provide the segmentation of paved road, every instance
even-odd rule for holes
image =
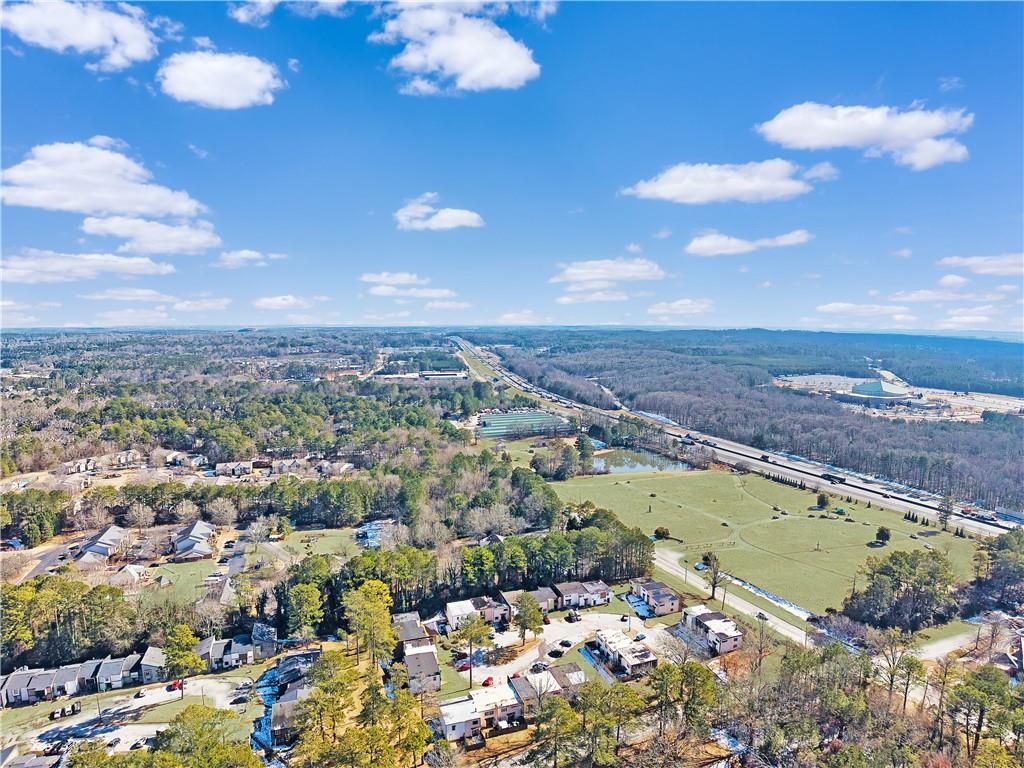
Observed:
[[[766,624],[778,633],[801,645],[805,645],[807,641],[807,635],[806,631],[777,617],[767,613],[761,608],[733,593],[726,591],[725,601],[727,605],[755,619],[762,613],[768,617]],[[677,577],[685,580],[687,584],[710,594],[711,588],[699,575],[686,569],[677,562],[678,555],[674,553],[656,550],[655,555],[656,566]],[[716,594],[716,601],[720,598]]]
[[[72,558],[70,557],[63,561],[59,560],[60,555],[67,551],[67,545],[74,543],[81,543],[85,541],[86,537],[82,535],[75,537],[69,538],[64,541],[34,551],[30,554],[39,559],[37,564],[21,581],[27,581],[37,576],[43,575],[49,568],[66,563],[72,563]]]

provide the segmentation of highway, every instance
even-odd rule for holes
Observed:
[[[881,481],[863,478],[845,470],[829,470],[809,461],[765,451],[733,441],[668,424],[622,405],[618,411],[606,410],[571,400],[538,387],[522,377],[504,368],[496,356],[485,352],[457,335],[451,339],[468,355],[490,370],[498,380],[568,412],[577,411],[619,421],[626,417],[642,421],[666,435],[679,439],[690,439],[710,450],[718,461],[732,465],[743,464],[749,470],[765,475],[776,475],[795,481],[804,481],[807,486],[867,502],[902,513],[911,511],[936,522],[940,511],[937,501],[929,500],[926,492],[916,492],[921,498],[917,498],[909,492]],[[955,508],[950,520],[951,525],[979,535],[994,536],[1012,528],[1011,524],[986,522],[964,515],[962,508]],[[832,482],[828,476],[838,478],[841,482]]]

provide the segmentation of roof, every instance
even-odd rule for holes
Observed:
[[[201,520],[197,520],[189,525],[181,529],[175,534],[174,539],[175,543],[184,539],[200,539],[204,540],[212,536],[215,530],[211,525]]]
[[[610,591],[610,587],[602,580],[596,580],[584,582],[582,586],[591,594]]]
[[[398,642],[408,642],[413,640],[426,639],[430,637],[424,627],[417,621],[406,621],[396,626]]]
[[[547,587],[539,587],[538,589],[534,590],[530,593],[535,597],[538,603],[543,603],[549,601],[555,600],[557,596],[554,591]]]
[[[126,658],[118,658],[116,659],[106,659],[101,663],[97,673],[97,677],[112,678],[116,676],[118,677],[122,675]]]
[[[63,755],[54,755],[50,756],[42,755],[27,755],[16,758],[5,766],[5,768],[52,768],[57,765],[63,759]]]
[[[156,667],[163,667],[166,663],[166,657],[163,650],[153,646],[148,646],[141,660],[142,665]]]
[[[51,687],[54,682],[54,678],[56,674],[56,670],[43,670],[32,676],[27,687],[31,689],[41,689]]]
[[[441,703],[440,708],[441,717],[445,724],[450,725],[454,723],[466,722],[480,717],[475,703],[469,695],[462,698]]]
[[[473,613],[477,610],[472,600],[461,600],[459,601],[449,602],[446,607],[446,613],[456,616],[460,616]]]
[[[409,678],[417,678],[435,676],[440,674],[440,669],[438,663],[434,646],[426,646],[406,653],[405,662]]]
[[[104,660],[94,659],[92,660],[88,660],[82,663],[79,668],[78,675],[79,679],[87,680],[94,678],[98,675],[98,671]]]
[[[582,582],[562,582],[554,585],[554,590],[559,594],[563,596],[570,594],[586,594],[588,591]]]
[[[241,635],[235,635],[230,641],[230,648],[228,652],[236,654],[244,654],[253,652],[254,648],[252,641],[251,636]]]
[[[101,531],[95,536],[83,547],[83,551],[90,552],[96,552],[104,554],[117,549],[124,541],[128,535],[128,531],[116,525],[110,525]]]
[[[63,685],[69,682],[78,680],[80,668],[84,665],[78,664],[61,666],[56,672],[53,681],[53,685]]]
[[[28,684],[32,677],[44,671],[41,667],[32,669],[17,670],[8,675],[3,686],[4,690],[15,690],[28,687]]]
[[[554,667],[548,670],[562,688],[575,688],[586,682],[586,674],[578,664],[572,662]]]
[[[855,384],[852,388],[852,392],[855,394],[880,397],[905,397],[909,395],[909,390],[903,386],[885,381],[876,380]]]
[[[251,637],[253,642],[257,644],[270,643],[277,643],[277,628],[266,624],[257,622],[253,625]]]
[[[195,649],[196,654],[201,656],[210,654],[216,639],[213,635],[212,635],[200,640]]]
[[[716,619],[706,622],[709,631],[723,638],[734,637],[742,637],[744,633],[737,626],[732,620],[726,619]]]

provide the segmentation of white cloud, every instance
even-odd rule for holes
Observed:
[[[747,240],[726,235],[712,231],[694,238],[685,248],[686,253],[693,255],[705,257],[721,255],[733,255],[749,253],[763,248],[784,247],[805,244],[815,237],[805,229],[799,229],[779,236],[754,240]]]
[[[982,275],[1003,276],[1013,276],[1024,275],[1024,253],[1009,253],[996,256],[949,257],[938,260],[937,265],[943,267],[964,268],[973,273]]]
[[[475,92],[496,89],[517,89],[540,75],[540,66],[534,61],[531,50],[495,23],[491,15],[500,12],[501,6],[465,5],[395,4],[384,9],[391,14],[384,23],[383,30],[370,36],[371,42],[405,46],[390,60],[390,67],[408,76],[400,91],[409,95],[431,95],[450,90]]]
[[[894,107],[832,106],[811,102],[806,102],[783,110],[770,120],[757,126],[757,130],[768,140],[791,149],[817,150],[839,148],[863,149],[868,156],[891,155],[896,163],[920,171],[948,162],[958,162],[967,159],[968,153],[964,145],[945,135],[964,133],[973,123],[973,115],[960,110],[941,109],[929,111],[916,106],[906,110]]]
[[[145,167],[121,153],[98,146],[78,142],[38,145],[32,148],[24,161],[3,171],[0,193],[5,204],[98,215],[121,214],[159,216],[174,215],[191,217],[203,211],[204,207],[183,191],[177,191],[152,183],[152,175]]]
[[[919,289],[919,290],[895,292],[889,296],[889,300],[915,303],[926,302],[935,302],[968,299],[972,296],[956,293],[956,291],[932,289]]]
[[[802,175],[804,179],[812,181],[831,181],[839,178],[840,174],[839,170],[832,164],[826,161],[815,164],[805,171]]]
[[[385,272],[376,273],[364,273],[358,279],[363,282],[391,285],[424,285],[430,283],[430,278],[421,277],[415,273],[405,272]]]
[[[670,229],[666,228],[662,228],[653,234],[652,236],[654,239],[663,240],[671,237],[672,233]]]
[[[940,323],[939,328],[953,330],[989,325],[995,321],[1000,309],[992,305],[982,305],[984,306],[955,308],[948,311],[945,319]]]
[[[232,299],[226,298],[211,298],[189,299],[177,301],[173,304],[173,308],[178,311],[191,312],[223,311],[232,303]]]
[[[210,155],[209,151],[190,142],[188,145],[189,150],[197,157],[200,159],[207,159]]]
[[[176,301],[174,297],[163,294],[153,289],[141,288],[111,288],[101,291],[80,295],[80,298],[89,300],[139,302],[164,303]]]
[[[556,301],[559,304],[568,305],[584,303],[609,302],[626,301],[630,295],[623,291],[595,290],[596,291],[568,293],[557,298]]]
[[[287,61],[287,65],[290,71],[297,73],[301,70],[301,62],[296,58],[289,58]]]
[[[569,290],[573,290],[573,286],[585,286],[584,290],[606,287],[618,282],[646,281],[661,280],[667,275],[656,262],[645,258],[626,258],[620,257],[615,259],[604,259],[572,262],[563,266],[560,272],[549,280],[553,283],[571,283]]]
[[[378,284],[370,288],[368,292],[372,295],[382,297],[402,297],[432,299],[442,299],[454,297],[456,293],[450,289],[438,288],[407,287],[401,288],[394,285],[382,284]]]
[[[969,280],[959,275],[951,274],[946,274],[938,280],[938,284],[943,287],[950,288],[957,288],[967,284]]]
[[[634,242],[626,244],[625,249],[626,251],[633,254],[637,254],[642,253],[643,250],[641,245]]]
[[[86,65],[91,69],[102,71],[120,71],[136,62],[149,60],[157,55],[157,39],[140,7],[125,4],[73,3],[60,0],[47,0],[46,2],[4,3],[1,18],[3,27],[26,43],[62,53],[70,49],[80,54],[95,54],[100,56],[98,63]]]
[[[268,18],[281,0],[246,0],[245,2],[233,3],[228,6],[228,15],[237,22],[244,24],[259,27],[266,27],[269,22]]]
[[[902,248],[893,252],[892,255],[903,259],[908,259],[912,257],[913,251],[909,248]]]
[[[309,309],[316,303],[316,299],[322,297],[316,297],[309,299],[302,297],[288,294],[268,297],[263,297],[253,300],[252,305],[258,309],[271,310],[302,309]]]
[[[22,251],[21,255],[4,258],[0,264],[3,282],[32,284],[53,283],[63,283],[91,279],[107,274],[136,276],[151,275],[165,275],[175,271],[171,264],[154,262],[149,257],[128,257],[102,253],[78,254],[68,254],[30,248]]]
[[[117,251],[147,254],[194,254],[221,245],[221,238],[214,233],[212,224],[204,221],[171,225],[139,218],[123,217],[93,218],[89,217],[84,220],[81,229],[88,234],[123,238],[127,240]]]
[[[173,322],[173,318],[168,315],[165,307],[159,306],[152,308],[131,308],[107,311],[99,314],[96,319],[96,325],[105,326],[133,326],[166,325]]]
[[[671,167],[649,180],[644,180],[622,190],[623,194],[646,199],[664,200],[682,204],[704,204],[714,202],[738,201],[751,203],[790,199],[808,192],[812,189],[811,185],[795,177],[799,167],[789,161],[777,159],[741,164],[695,164],[681,163]]]
[[[236,109],[274,103],[274,93],[286,85],[274,64],[249,55],[233,53],[218,53],[207,51],[175,53],[163,62],[156,76],[164,93],[179,101],[188,102],[215,109]]]
[[[502,314],[498,319],[498,324],[511,325],[530,325],[541,324],[550,322],[550,317],[542,316],[533,310],[521,310]]]
[[[449,208],[437,208],[432,205],[440,199],[437,193],[427,192],[409,201],[393,214],[399,230],[448,230],[463,227],[483,227],[485,222],[479,214],[470,210]]]
[[[214,50],[216,46],[212,39],[207,36],[197,36],[192,38],[193,44],[198,48],[209,50]]]
[[[647,310],[648,314],[661,315],[697,315],[709,313],[714,310],[714,301],[706,298],[698,299],[683,298],[670,302],[661,302],[651,305]]]
[[[963,88],[964,84],[963,80],[958,76],[943,76],[938,78],[939,90],[944,93]]]
[[[436,300],[434,301],[429,301],[424,305],[425,309],[431,311],[458,310],[467,309],[473,306],[468,302],[464,301],[442,300]]]
[[[265,254],[259,251],[248,249],[222,252],[217,260],[210,265],[213,267],[226,269],[237,269],[247,267],[266,267],[269,261],[287,259],[286,254],[274,253]]]
[[[759,287],[762,289],[769,289],[773,287],[773,283],[767,280],[760,283]]]
[[[841,302],[833,302],[817,306],[816,311],[827,314],[835,314],[856,317],[878,317],[900,315],[906,315],[909,311],[907,307],[894,305],[864,304]]]

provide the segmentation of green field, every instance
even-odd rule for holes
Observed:
[[[676,551],[693,564],[703,549],[715,549],[728,572],[818,614],[828,607],[839,607],[852,586],[855,575],[868,556],[899,550],[923,549],[926,545],[948,553],[960,578],[970,577],[974,543],[931,527],[927,528],[904,521],[901,514],[834,497],[831,506],[845,508],[847,515],[823,518],[812,508],[817,494],[782,485],[753,474],[738,476],[724,470],[623,474],[580,477],[552,485],[565,502],[589,501],[612,510],[625,522],[650,533],[662,525],[684,544],[670,541],[658,545]],[[869,547],[880,524],[892,530],[892,540],[886,548]],[[789,513],[785,516],[773,510],[773,505]]]
[[[205,578],[217,571],[218,567],[214,559],[182,563],[168,563],[149,569],[150,582],[141,593],[153,599],[162,599],[171,598],[175,601],[193,601],[202,596],[202,588]],[[157,587],[154,582],[161,576],[167,576],[172,583],[166,587]]]
[[[346,560],[358,553],[358,547],[353,538],[353,528],[342,528],[338,529],[295,530],[277,544],[299,558],[314,554],[336,555]]]

